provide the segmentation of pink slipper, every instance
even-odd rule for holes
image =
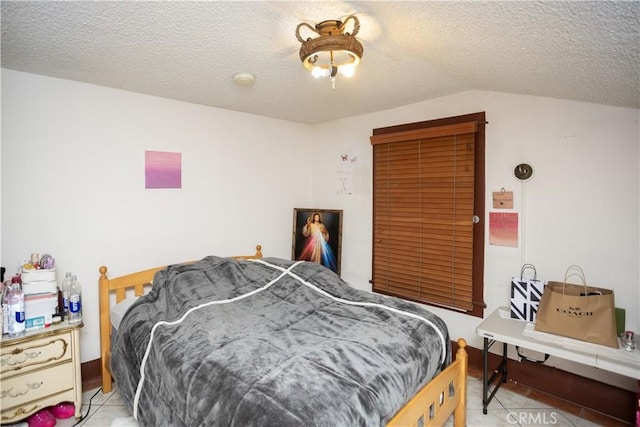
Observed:
[[[56,425],[56,419],[51,412],[47,409],[42,409],[29,417],[27,420],[29,427],[52,427]]]
[[[74,403],[68,402],[64,402],[48,408],[55,418],[60,419],[66,419],[72,417],[75,413],[75,407]]]

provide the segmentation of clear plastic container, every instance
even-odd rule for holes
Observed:
[[[78,323],[82,321],[82,313],[81,290],[81,286],[78,281],[76,276],[72,276],[72,278],[69,290],[69,324]]]
[[[60,287],[61,289],[63,301],[63,307],[64,315],[67,316],[69,315],[69,293],[71,285],[72,280],[72,276],[71,272],[66,272],[65,277],[62,282]]]
[[[8,330],[9,336],[14,337],[22,335],[25,331],[25,319],[24,298],[24,294],[18,280],[13,280],[7,294],[8,316]]]

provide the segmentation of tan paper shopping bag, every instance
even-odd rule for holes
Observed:
[[[618,348],[618,340],[616,334],[615,303],[613,290],[591,286],[587,286],[582,269],[577,266],[571,266],[567,269],[564,282],[548,282],[544,291],[539,305],[534,330],[565,336],[611,347]],[[581,285],[567,283],[567,279],[572,276],[578,276],[583,281]]]

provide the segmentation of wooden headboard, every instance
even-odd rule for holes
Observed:
[[[111,293],[115,293],[115,297],[116,304],[122,301],[126,298],[127,292],[132,290],[136,296],[143,296],[145,287],[150,287],[155,273],[167,267],[163,266],[153,268],[142,271],[136,272],[110,279],[107,275],[108,269],[105,265],[99,268],[100,275],[99,280],[100,322],[101,362],[102,376],[102,389],[103,393],[109,393],[112,389],[112,379],[110,369],[111,345],[111,320],[110,312],[111,308],[110,297]],[[239,259],[251,259],[262,258],[261,245],[256,245],[256,252],[252,255],[244,255],[232,256],[232,258]]]

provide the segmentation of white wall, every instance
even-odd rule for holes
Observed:
[[[563,280],[566,267],[576,263],[584,268],[589,284],[615,289],[616,306],[626,308],[626,329],[640,331],[640,238],[639,111],[635,110],[552,99],[479,91],[470,91],[403,107],[315,126],[316,142],[314,150],[314,202],[316,207],[344,209],[342,276],[356,288],[370,289],[372,230],[371,148],[369,138],[375,128],[485,111],[488,123],[486,130],[486,152],[485,275],[484,293],[487,316],[500,306],[509,305],[510,277],[519,274],[523,262],[534,263],[541,280]],[[493,211],[491,193],[502,188],[514,192],[514,212],[518,212],[521,225],[520,246],[516,248],[489,245],[487,221],[488,212]],[[448,323],[452,338],[463,337],[474,347],[482,349],[482,339],[474,334],[480,319],[445,310],[434,308]],[[534,177],[524,184],[513,177],[513,168],[523,161],[534,166]],[[353,180],[353,195],[338,194],[342,178],[350,173]],[[585,374],[609,382],[618,380],[587,370]],[[340,155],[356,156],[356,161],[346,167]],[[561,368],[564,362],[551,360]]]
[[[60,275],[73,270],[84,285],[85,326],[82,332],[82,362],[99,358],[97,277],[99,265],[111,266],[112,275],[212,254],[244,253],[260,242],[269,256],[290,257],[292,210],[295,206],[343,210],[342,276],[355,287],[370,290],[372,221],[371,152],[369,137],[375,128],[483,111],[487,113],[486,148],[486,213],[492,211],[491,191],[512,190],[527,240],[518,248],[490,246],[487,239],[485,255],[485,289],[486,315],[509,301],[509,278],[519,273],[523,261],[535,263],[541,280],[560,280],[569,264],[582,264],[590,283],[615,289],[617,305],[627,310],[627,328],[640,332],[640,228],[640,143],[638,110],[550,99],[480,91],[471,91],[386,111],[312,126],[304,125],[162,99],[85,84],[2,70],[2,231],[1,264],[13,269],[32,252],[48,252],[57,257]],[[183,163],[183,188],[179,190],[144,190],[144,154],[145,150],[180,151]],[[465,337],[473,347],[481,348],[481,339],[474,334],[480,319],[434,308],[449,325],[452,338]],[[528,161],[535,169],[533,179],[524,185],[511,176],[515,164]],[[612,382],[606,375],[586,370],[585,375]],[[344,177],[350,194],[342,193]]]
[[[310,206],[311,177],[305,160],[310,149],[307,126],[69,81],[49,78],[2,69],[2,264],[13,275],[18,265],[33,252],[53,254],[57,261],[59,279],[67,270],[75,273],[83,286],[84,326],[81,332],[81,358],[83,362],[99,358],[98,266],[107,265],[112,276],[164,264],[195,259],[212,254],[225,255],[253,253],[256,244],[263,244],[265,256],[290,257],[293,207]],[[144,150],[182,152],[182,189],[145,190],[144,173]]]

